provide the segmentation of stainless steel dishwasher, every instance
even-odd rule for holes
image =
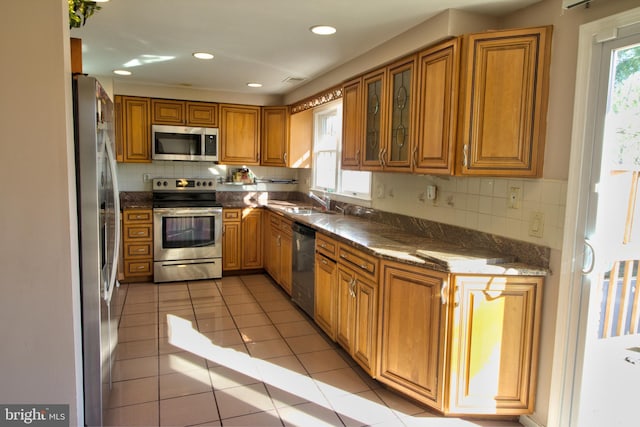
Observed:
[[[293,223],[292,227],[293,231],[292,271],[292,300],[304,310],[310,317],[314,318],[314,296],[315,290],[314,265],[315,243],[315,230],[300,223]]]

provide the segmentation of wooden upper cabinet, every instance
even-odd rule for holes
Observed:
[[[413,171],[417,173],[432,174],[445,174],[450,175],[454,173],[454,165],[458,103],[459,84],[460,40],[456,38],[440,44],[419,53],[418,58],[418,78],[416,130],[417,136],[414,151],[414,160]]]
[[[218,127],[218,103],[199,102],[187,101],[186,104],[186,122],[188,126]]]
[[[181,125],[185,125],[185,102],[182,101],[159,99],[151,99],[152,116],[151,121],[152,124]]]
[[[343,95],[342,100],[343,121],[342,126],[342,152],[341,165],[343,169],[359,169],[360,165],[360,157],[362,141],[362,132],[361,128],[362,118],[362,80],[358,78],[344,84],[342,90]]]
[[[136,163],[147,162],[151,162],[150,108],[150,102],[149,98],[115,95],[116,122],[115,126],[116,144],[116,156],[119,161]]]
[[[179,125],[191,126],[214,127],[218,127],[218,104],[206,102],[188,101],[161,99],[151,98],[151,105],[152,113],[151,120],[151,124]]]
[[[386,100],[385,84],[386,80],[386,68],[369,73],[364,76],[362,82],[363,97],[362,114],[363,119],[361,131],[363,136],[362,142],[360,167],[364,170],[381,170],[383,166],[383,159],[382,155],[384,147],[383,136],[387,130],[385,124],[386,116],[385,112]]]
[[[292,168],[310,168],[312,160],[313,138],[313,109],[308,109],[301,112],[289,115],[289,139],[287,155],[287,167]]]
[[[415,136],[414,137],[415,91],[415,70],[416,56],[412,55],[397,62],[387,67],[388,91],[386,99],[387,105],[387,125],[385,129],[385,135],[382,141],[383,147],[382,157],[384,170],[408,171],[412,166],[412,159]]]
[[[260,114],[261,108],[257,106],[240,105],[230,104],[220,104],[220,126],[219,130],[220,144],[220,163],[227,164],[254,165],[259,165],[260,155]]]
[[[472,34],[463,38],[462,94],[462,116],[460,141],[458,151],[457,173],[468,175],[538,177],[542,175],[546,124],[551,37],[552,27],[543,27]]]
[[[538,352],[542,285],[543,277],[505,276],[456,276],[453,285],[453,311],[451,345],[451,366],[447,412],[457,414],[479,414],[516,415],[533,412],[534,407]]]
[[[277,166],[284,167],[288,166],[288,158],[289,154],[288,150],[289,142],[289,116],[287,106],[281,107],[262,107],[262,124],[261,165],[269,166]]]

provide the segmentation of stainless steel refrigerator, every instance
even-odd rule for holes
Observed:
[[[111,375],[117,342],[117,324],[118,314],[113,305],[117,299],[118,285],[116,278],[120,238],[120,214],[114,150],[114,114],[113,103],[95,78],[77,75],[74,79],[74,110],[76,177],[82,313],[82,325],[85,425],[96,426],[104,424],[103,415],[108,406],[111,383]]]

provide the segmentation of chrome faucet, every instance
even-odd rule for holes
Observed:
[[[322,206],[324,211],[326,211],[330,209],[330,198],[328,194],[325,194],[322,199],[317,196],[312,192],[310,190],[309,195],[309,197],[316,201]]]

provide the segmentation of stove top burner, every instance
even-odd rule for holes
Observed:
[[[216,201],[215,179],[159,178],[161,179],[153,179],[153,208],[172,207],[221,207],[222,205]]]

